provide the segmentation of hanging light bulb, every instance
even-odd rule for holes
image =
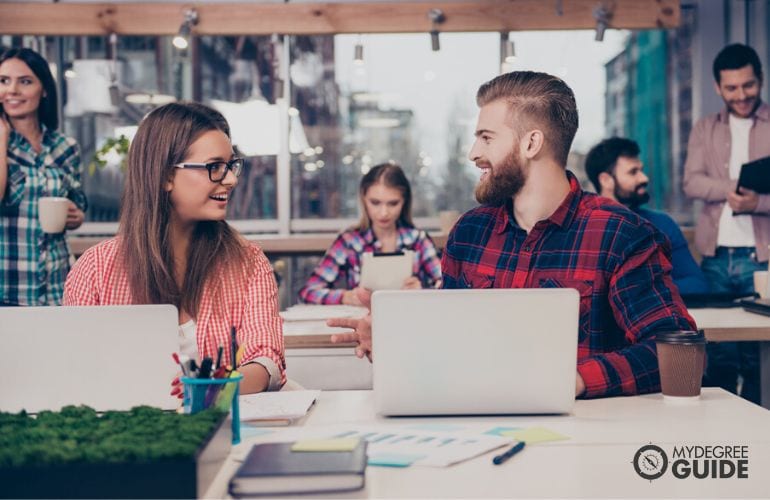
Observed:
[[[172,43],[178,50],[184,50],[188,48],[189,44],[189,38],[192,32],[192,27],[198,23],[199,17],[196,9],[186,9],[184,13],[184,18],[177,35],[173,38]]]

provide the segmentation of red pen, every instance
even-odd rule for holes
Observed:
[[[186,369],[184,365],[180,360],[179,356],[175,351],[172,355],[173,360],[179,365],[182,372],[184,376],[188,376],[187,370]]]

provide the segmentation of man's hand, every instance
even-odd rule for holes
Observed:
[[[576,384],[575,395],[576,397],[580,397],[584,393],[586,388],[585,385],[584,381],[579,373],[577,373],[576,378]]]
[[[758,206],[759,198],[758,194],[751,190],[744,188],[740,188],[741,193],[739,194],[732,191],[728,192],[727,197],[727,202],[734,213],[747,213],[754,212]]]
[[[84,218],[84,212],[77,207],[71,200],[70,200],[67,214],[66,225],[66,229],[76,229],[82,225]]]
[[[362,359],[365,355],[372,362],[371,321],[371,313],[362,318],[334,318],[327,321],[327,326],[350,328],[354,330],[352,333],[335,334],[331,336],[332,343],[349,343],[354,342],[358,343],[355,350],[356,356]],[[371,291],[359,287],[355,289],[356,295],[360,304],[370,308],[371,298]]]

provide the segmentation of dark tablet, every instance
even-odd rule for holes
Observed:
[[[768,316],[770,316],[770,299],[763,299],[757,298],[755,299],[744,299],[740,301],[741,306],[747,311]]]
[[[760,194],[766,194],[770,193],[770,157],[766,157],[743,164],[742,165],[737,186],[738,188],[743,187],[750,189]]]
[[[685,305],[688,309],[709,308],[723,308],[740,307],[739,299],[750,297],[754,297],[754,294],[738,293],[700,293],[698,294],[682,294],[681,296]]]

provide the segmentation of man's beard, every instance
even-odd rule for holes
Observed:
[[[737,111],[733,103],[736,101],[730,101],[724,100],[729,112],[734,115],[738,117],[748,118],[752,116],[757,109],[761,103],[761,99],[759,95],[748,99],[744,99],[744,101],[748,101],[749,99],[753,100],[751,112],[746,116],[740,115]]]
[[[475,194],[476,200],[480,203],[495,206],[502,206],[508,200],[514,197],[522,188],[526,181],[526,175],[522,164],[516,155],[516,151],[512,151],[499,165],[492,166],[485,178],[479,182],[475,190]]]
[[[638,189],[642,187],[646,188],[648,185],[647,183],[638,185],[633,191],[626,191],[619,188],[616,180],[615,182],[614,195],[618,202],[630,208],[636,208],[648,202],[650,198],[649,192],[639,193]]]

